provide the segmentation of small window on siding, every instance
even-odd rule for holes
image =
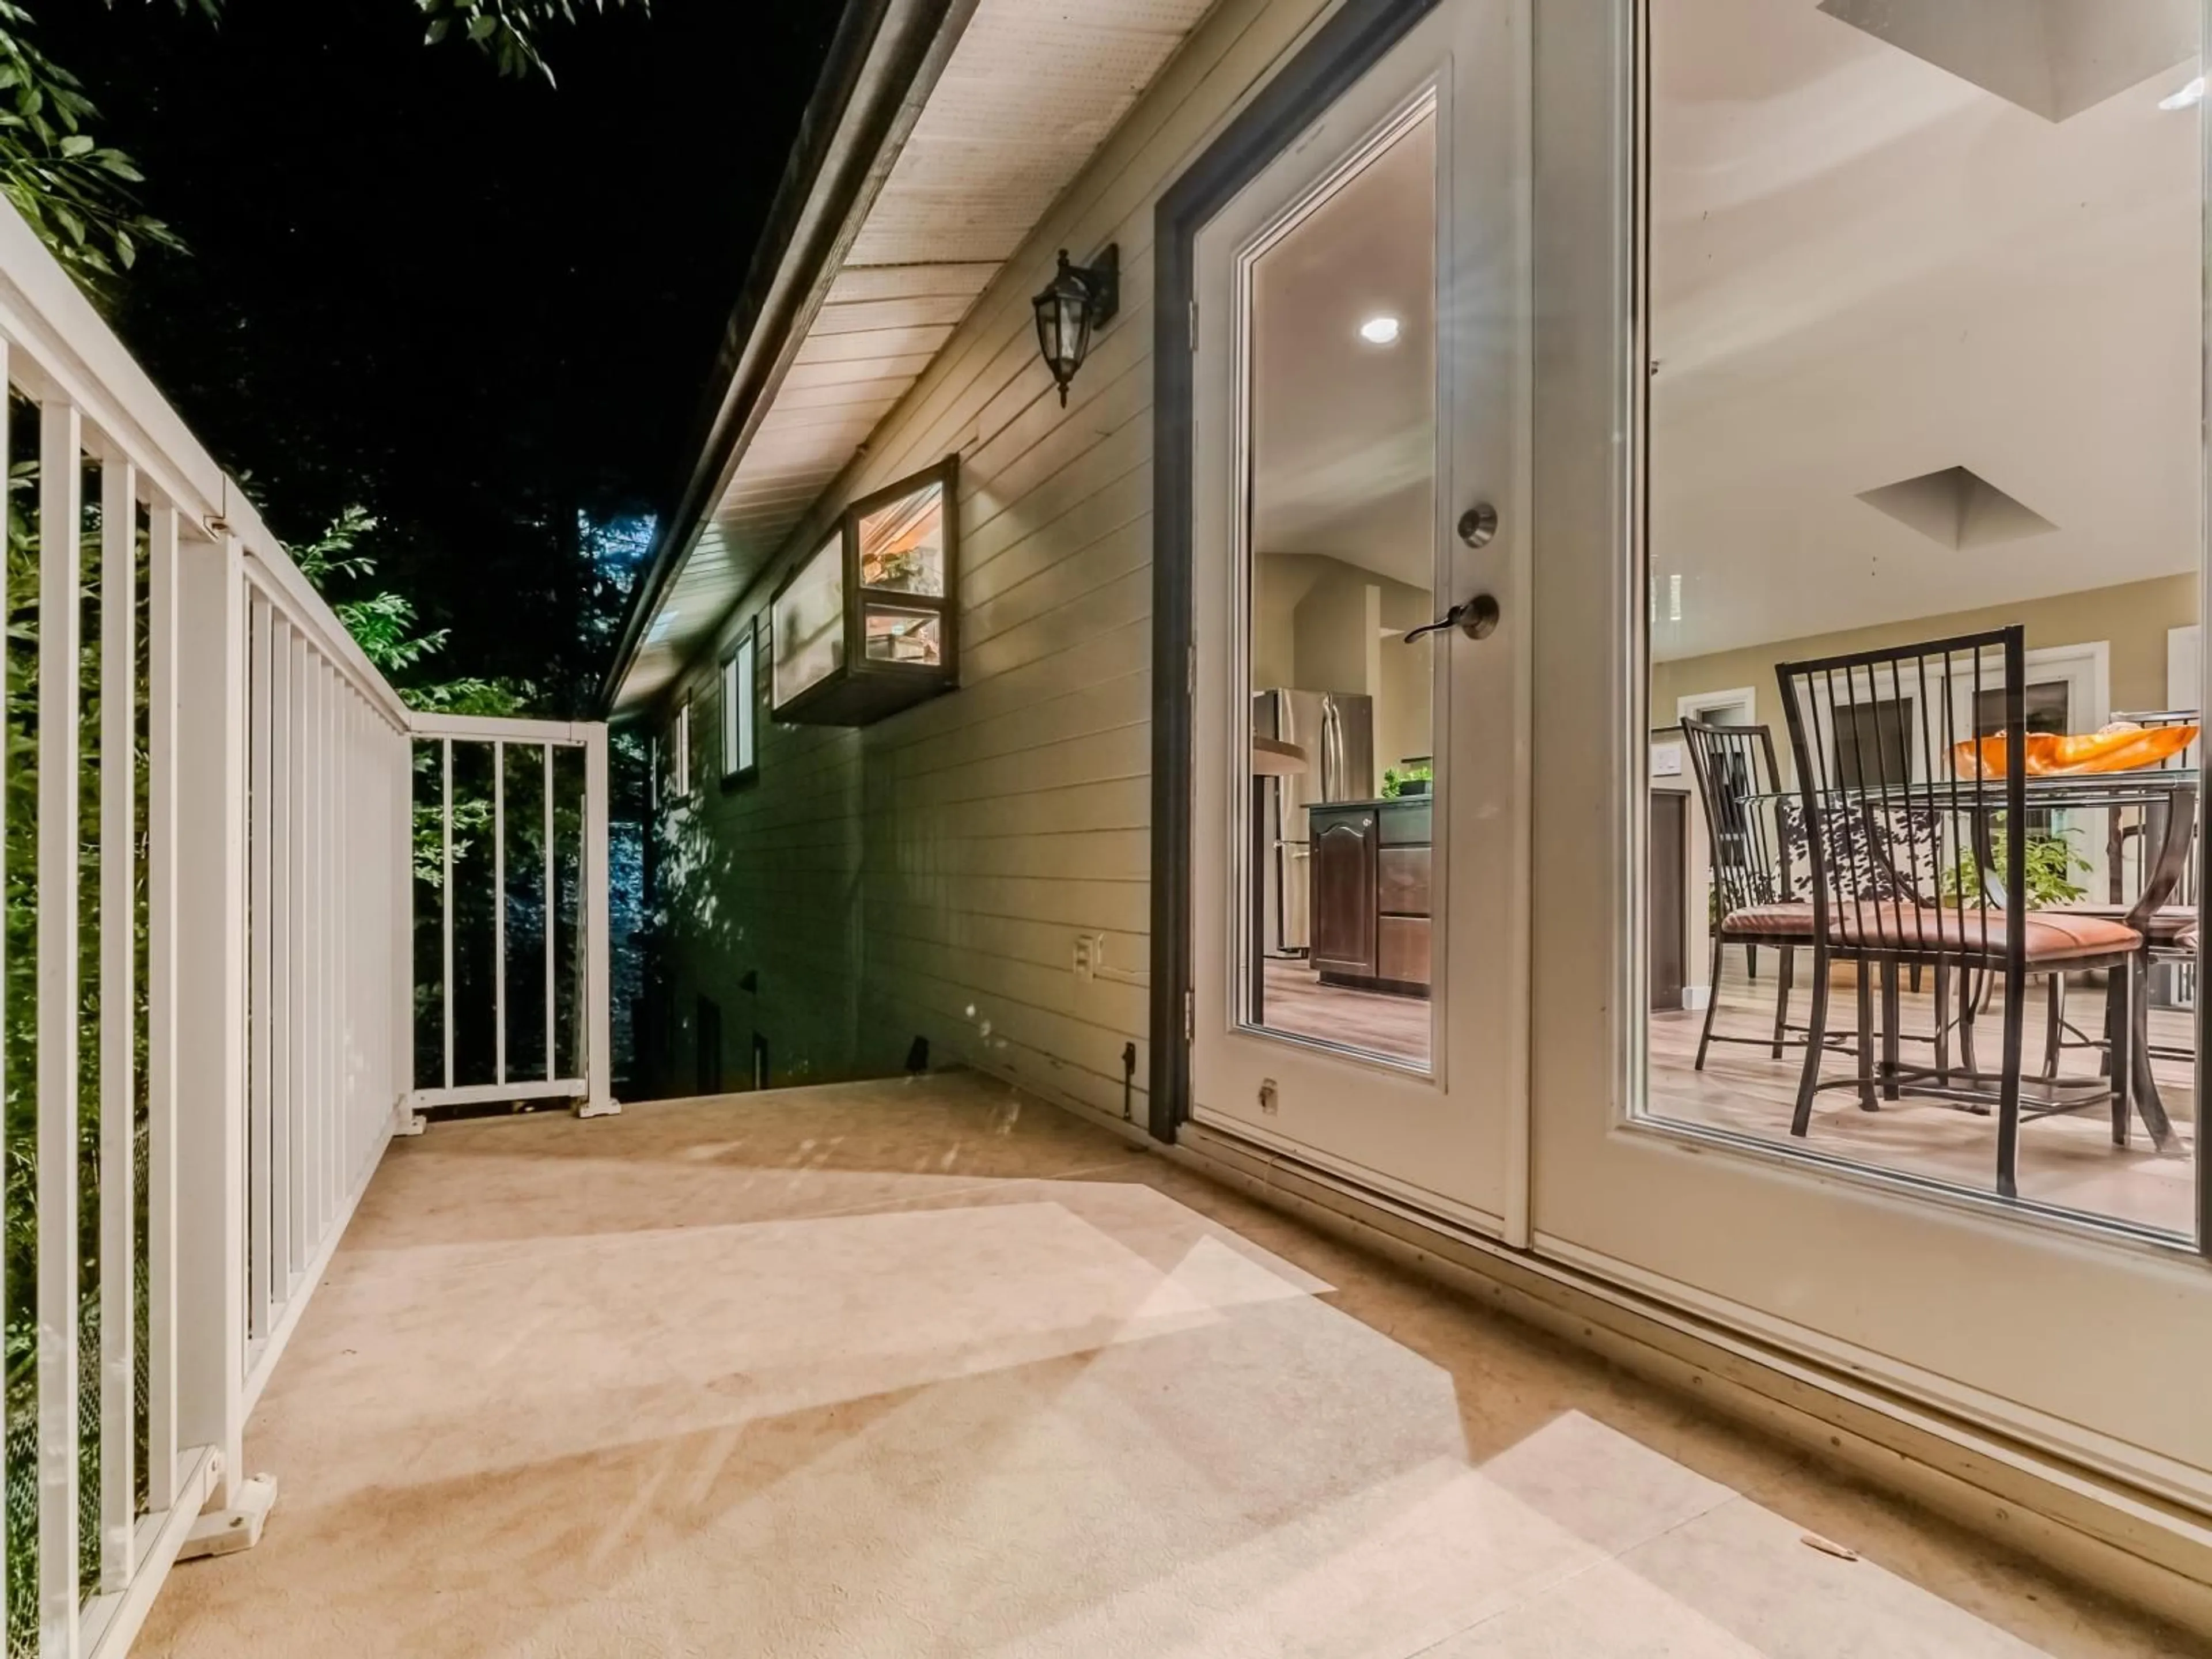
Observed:
[[[690,794],[691,788],[691,703],[688,698],[678,706],[671,723],[665,747],[666,793],[671,799],[681,799]]]
[[[753,776],[757,768],[757,642],[755,632],[749,625],[737,640],[722,668],[721,746],[722,778],[727,784]]]

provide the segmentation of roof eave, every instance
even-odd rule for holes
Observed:
[[[770,404],[796,349],[973,7],[975,0],[848,0],[718,351],[693,463],[657,530],[653,551],[633,592],[598,697],[601,714],[611,718],[650,624],[724,490],[749,433]]]

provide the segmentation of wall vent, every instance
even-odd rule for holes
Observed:
[[[2193,61],[2199,46],[2198,0],[1822,0],[1820,11],[2057,124],[2165,70]]]
[[[1965,466],[1956,465],[1861,492],[1857,499],[1945,548],[1969,550],[2048,533],[2057,526]]]

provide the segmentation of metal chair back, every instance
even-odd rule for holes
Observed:
[[[1853,958],[1939,958],[2005,969],[2015,987],[2025,972],[2026,930],[2003,922],[2026,915],[2024,629],[2014,627],[1778,665],[1811,872],[1816,935],[1832,955]],[[2003,719],[1993,737],[1978,739],[1976,716],[1986,691],[2002,693]]]
[[[1767,726],[1728,726],[1686,717],[1680,724],[1707,823],[1711,881],[1722,919],[1738,911],[1798,901],[1784,815],[1778,812],[1779,777],[1775,746]]]

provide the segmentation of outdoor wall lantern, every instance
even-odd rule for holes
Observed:
[[[1059,252],[1057,271],[1052,282],[1033,299],[1041,353],[1058,389],[1061,406],[1066,407],[1069,385],[1087,356],[1092,333],[1117,313],[1119,292],[1118,244],[1109,246],[1087,267],[1073,264],[1065,248]]]

